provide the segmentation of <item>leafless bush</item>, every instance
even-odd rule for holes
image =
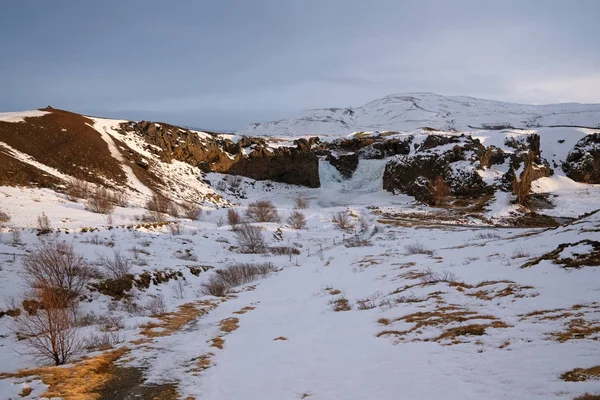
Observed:
[[[431,194],[431,204],[435,206],[439,206],[445,203],[447,198],[451,193],[450,189],[442,176],[437,176],[433,181],[429,183],[429,190]]]
[[[217,227],[222,227],[225,223],[225,221],[223,217],[221,216],[219,216],[215,221]]]
[[[270,247],[269,250],[272,254],[277,255],[299,255],[301,251],[296,248],[287,246],[278,246],[276,247]]]
[[[112,203],[118,206],[123,207],[127,207],[129,203],[128,202],[128,197],[126,193],[121,191],[116,191],[112,192],[109,192],[110,200]]]
[[[416,242],[414,243],[408,244],[404,246],[405,251],[406,255],[410,255],[421,254],[430,255],[430,256],[434,254],[434,252],[426,247],[421,243],[420,242]]]
[[[215,271],[216,273],[205,283],[201,284],[201,293],[205,295],[211,295],[219,297],[225,296],[234,287],[249,283],[259,278],[264,277],[271,273],[276,271],[275,267],[270,263],[265,263],[261,264],[236,264],[220,270]]]
[[[339,229],[344,230],[348,230],[352,228],[354,226],[352,222],[350,213],[347,211],[342,211],[335,213],[332,218],[332,221]]]
[[[233,175],[228,175],[226,178],[227,184],[232,188],[236,188],[240,187],[241,183],[243,182],[243,178],[241,176]]]
[[[84,342],[84,346],[86,350],[91,351],[102,351],[112,349],[116,345],[124,341],[123,335],[119,332],[104,332],[96,333],[92,332],[89,336],[85,338]]]
[[[377,307],[377,301],[382,295],[381,291],[377,291],[364,298],[356,300],[357,306],[358,310],[367,310],[372,309]]]
[[[166,304],[164,298],[162,294],[157,294],[159,295],[154,296],[146,303],[145,308],[147,311],[149,316],[159,316],[166,313],[167,309]]]
[[[200,217],[202,213],[202,208],[197,203],[193,202],[184,202],[181,206],[181,208],[185,217],[192,220],[198,220]]]
[[[279,222],[280,219],[277,210],[275,206],[271,201],[266,200],[262,200],[251,203],[246,210],[246,214],[249,219],[253,221],[261,223],[266,222]]]
[[[238,211],[230,207],[227,211],[227,221],[230,226],[231,226],[233,231],[235,231],[240,223],[242,222],[241,217]]]
[[[290,214],[290,215],[287,220],[288,225],[293,229],[297,229],[298,230],[306,228],[306,220],[305,216],[301,212],[295,211]]]
[[[97,233],[90,238],[88,238],[82,242],[85,243],[95,245],[101,245],[107,247],[114,247],[115,244],[114,239],[109,239],[101,238]]]
[[[310,200],[308,198],[300,196],[299,196],[294,199],[294,208],[297,209],[306,209],[308,208],[310,204]]]
[[[176,298],[181,300],[185,298],[186,287],[186,283],[184,279],[182,277],[181,279],[177,279],[173,288],[173,292],[174,292]]]
[[[358,236],[352,236],[344,240],[344,243],[345,247],[363,247],[372,246],[372,243],[367,239],[362,238]]]
[[[146,204],[146,207],[150,212],[151,217],[157,222],[164,221],[164,215],[169,215],[178,216],[178,211],[177,206],[169,199],[161,195],[155,194],[150,198]]]
[[[71,201],[76,201],[79,199],[86,199],[90,191],[90,186],[88,182],[74,178],[70,178],[66,183],[66,190],[67,198]]]
[[[530,257],[530,253],[528,251],[526,247],[520,246],[516,248],[513,253],[513,258],[525,258]]]
[[[76,325],[78,308],[76,303],[62,291],[46,287],[35,290],[35,297],[41,306],[33,313],[26,312],[19,315],[13,328],[18,337],[22,338],[22,353],[34,357],[41,362],[46,363],[50,362],[55,365],[62,365],[81,350],[83,343],[78,334]]]
[[[170,233],[173,235],[181,235],[183,232],[183,225],[179,223],[172,223],[168,225],[169,227]]]
[[[440,282],[444,282],[448,283],[455,282],[459,282],[457,275],[451,272],[447,271],[437,272],[439,271],[434,271],[430,268],[428,268],[422,272],[424,272],[424,276],[420,277],[421,284],[434,284]]]
[[[245,253],[266,253],[266,243],[261,228],[247,223],[243,223],[235,230],[240,252]]]
[[[18,245],[22,243],[21,238],[21,231],[18,229],[14,228],[11,232],[11,244],[14,246]]]
[[[10,215],[9,215],[1,210],[0,211],[0,223],[8,223],[11,219]]]
[[[47,215],[46,215],[43,211],[42,214],[37,217],[37,226],[38,234],[42,235],[47,234],[52,232],[50,221]]]
[[[427,300],[427,296],[418,296],[413,293],[409,293],[409,294],[399,296],[394,299],[395,303],[411,303],[422,302]]]
[[[475,240],[494,239],[500,238],[500,235],[497,234],[493,232],[488,231],[484,231],[476,234],[473,238]]]
[[[82,294],[83,290],[94,274],[92,270],[81,256],[76,253],[71,244],[64,242],[43,242],[33,251],[24,257],[22,262],[24,279],[31,288],[36,289],[44,288],[55,291],[68,293],[70,295],[78,296]]]
[[[103,187],[97,187],[89,196],[85,205],[85,208],[89,211],[96,213],[106,214],[110,214],[115,210],[115,205],[112,199],[112,194],[108,190]]]
[[[98,260],[99,264],[103,266],[110,274],[111,278],[116,279],[121,279],[125,277],[130,274],[133,267],[131,260],[126,257],[120,250],[115,250],[112,257],[107,256],[103,254],[99,255]]]

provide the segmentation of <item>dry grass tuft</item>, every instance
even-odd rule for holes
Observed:
[[[346,311],[348,311],[352,309],[352,305],[346,297],[342,295],[340,295],[329,302],[335,312]]]
[[[19,394],[20,397],[26,397],[30,395],[33,390],[31,387],[24,387]]]
[[[285,341],[289,339],[285,338],[287,337],[282,336],[278,337],[272,340],[277,341]]]
[[[120,358],[130,350],[124,347],[87,359],[70,366],[56,367],[48,367],[28,370],[24,370],[11,374],[0,374],[0,378],[5,378],[14,377],[19,378],[36,376],[41,378],[44,383],[49,388],[40,396],[48,398],[61,398],[65,400],[95,400],[101,397],[100,392],[104,387],[114,376],[114,362]]]
[[[257,307],[251,306],[247,306],[239,310],[232,313],[235,314],[245,314],[246,312],[254,310]]]
[[[570,382],[582,382],[590,380],[600,380],[600,365],[588,368],[576,368],[561,374],[560,379]]]
[[[224,340],[220,337],[219,338],[218,336],[212,339],[211,340],[211,347],[215,347],[219,349],[223,349]]]
[[[192,303],[187,303],[182,305],[175,311],[162,315],[158,318],[160,322],[156,323],[150,323],[142,326],[144,329],[140,333],[150,338],[167,336],[180,329],[193,320],[198,318],[215,308],[218,304],[214,302],[205,300]],[[161,328],[161,331],[154,331],[153,328]]]
[[[239,324],[239,319],[235,317],[231,317],[223,320],[219,322],[220,331],[228,333],[238,329],[239,327],[238,322]]]

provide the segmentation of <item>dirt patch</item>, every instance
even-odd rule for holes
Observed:
[[[143,373],[142,370],[135,368],[129,368],[117,367],[112,378],[102,390],[97,400],[112,400],[117,399],[130,400],[176,400],[180,398],[175,384],[148,385],[144,385]]]
[[[212,301],[205,300],[192,303],[187,303],[178,307],[176,311],[164,314],[158,317],[160,322],[149,324],[139,333],[149,338],[167,336],[183,328],[183,326],[205,314],[217,307],[218,304]],[[157,332],[153,329],[160,328]]]
[[[600,266],[600,242],[586,239],[578,242],[560,244],[556,249],[522,265],[521,268],[527,268],[538,264],[544,260],[550,260],[554,264],[562,266],[564,268],[580,268],[586,266]],[[573,253],[571,257],[560,258],[560,255],[564,250],[570,247],[580,246],[582,245],[588,245],[592,247],[592,251],[584,253]]]

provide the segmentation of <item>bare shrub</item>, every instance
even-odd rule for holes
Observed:
[[[85,207],[87,210],[96,213],[106,214],[110,214],[115,210],[115,205],[112,199],[112,194],[108,190],[103,187],[97,187],[89,196],[86,202]]]
[[[275,206],[271,201],[266,200],[262,200],[251,203],[246,210],[246,214],[249,219],[253,221],[261,223],[266,222],[279,222],[280,219],[277,210]]]
[[[219,216],[216,220],[215,222],[217,227],[222,227],[225,223],[225,221],[223,217],[221,216]]]
[[[475,240],[493,239],[497,239],[501,236],[493,232],[488,231],[484,231],[476,234],[473,238]]]
[[[20,230],[15,228],[11,232],[11,244],[14,246],[18,245],[22,243],[21,238],[21,232]]]
[[[37,228],[38,234],[43,235],[47,234],[52,232],[50,221],[47,215],[43,212],[42,213],[42,214],[37,217]]]
[[[112,192],[109,192],[110,200],[112,203],[118,206],[122,207],[126,207],[129,205],[128,201],[128,197],[126,193],[122,191],[116,191]]]
[[[241,183],[243,182],[243,178],[241,176],[233,175],[229,175],[226,177],[226,181],[229,186],[234,189],[240,187]]]
[[[331,300],[329,303],[332,307],[334,311],[338,312],[343,311],[348,311],[352,309],[352,306],[348,299],[343,295],[341,295]]]
[[[300,196],[299,196],[294,199],[294,208],[297,209],[306,209],[308,208],[310,204],[310,200],[308,198]]]
[[[170,233],[173,235],[181,235],[183,232],[183,225],[179,223],[172,223],[168,225],[169,227]]]
[[[348,248],[357,247],[363,247],[372,246],[372,243],[367,239],[362,238],[358,236],[352,236],[344,240],[344,243],[345,247],[350,247]]]
[[[86,199],[90,191],[90,186],[88,182],[74,178],[70,178],[66,183],[66,190],[67,198],[71,201],[76,201],[79,199]]]
[[[446,202],[447,198],[451,193],[450,189],[442,176],[437,176],[433,181],[429,183],[429,190],[431,194],[431,204],[435,206],[439,206],[444,204]]]
[[[415,243],[408,244],[404,246],[405,251],[406,255],[408,255],[423,254],[433,256],[434,252],[426,247],[426,246],[419,242],[415,242]]]
[[[184,279],[183,278],[181,279],[177,279],[174,288],[173,286],[173,291],[176,298],[181,300],[185,298],[186,287],[186,283]]]
[[[347,211],[342,211],[335,213],[332,218],[332,221],[339,229],[344,230],[348,230],[352,228],[354,226],[352,222],[350,213]]]
[[[161,195],[155,194],[150,198],[146,204],[146,207],[150,212],[151,217],[157,222],[161,222],[164,221],[164,215],[169,215],[178,216],[178,211],[177,206],[169,199]]]
[[[198,204],[194,202],[184,202],[181,206],[182,211],[184,216],[189,219],[194,220],[198,220],[200,217],[202,213],[202,209],[199,204]]]
[[[261,228],[247,223],[243,223],[235,230],[240,252],[253,254],[258,253],[265,253],[267,248],[265,240]]]
[[[81,350],[83,344],[78,335],[76,324],[78,317],[78,308],[76,303],[62,291],[46,287],[35,290],[36,301],[40,302],[40,307],[32,313],[22,313],[16,320],[13,330],[23,342],[22,353],[31,356],[44,363],[51,363],[55,365],[62,365]]]
[[[95,333],[93,332],[86,337],[83,344],[86,350],[91,351],[102,351],[111,349],[118,344],[124,341],[123,335],[119,332],[110,331],[108,332],[103,332]]]
[[[49,242],[42,243],[33,251],[24,257],[22,262],[24,279],[32,289],[44,289],[44,288],[77,296],[81,295],[85,287],[94,274],[92,270],[81,256],[76,253],[71,244],[64,242]]]
[[[7,213],[0,210],[0,223],[6,223],[10,222],[11,218]]]
[[[530,254],[526,247],[520,246],[516,248],[513,253],[513,258],[525,258],[530,257]]]
[[[377,301],[382,295],[381,291],[377,291],[364,298],[356,300],[357,306],[358,310],[366,310],[373,309],[377,307]]]
[[[144,308],[147,310],[149,316],[153,317],[162,315],[166,313],[167,309],[164,297],[161,293],[157,295],[152,297],[146,304]]]
[[[275,267],[270,263],[265,263],[261,264],[235,264],[223,269],[215,271],[216,273],[205,283],[201,284],[201,293],[205,295],[211,295],[219,297],[227,295],[232,288],[249,283],[259,278],[264,277],[271,273],[276,271]]]
[[[301,212],[295,211],[290,214],[290,215],[287,220],[288,225],[293,229],[299,230],[302,229],[306,228],[306,220],[305,216]]]
[[[111,278],[116,279],[120,279],[124,278],[128,275],[130,275],[133,265],[130,259],[123,255],[120,250],[115,250],[112,257],[101,254],[98,261],[110,274]]]
[[[277,255],[299,255],[301,251],[296,248],[287,246],[278,246],[276,247],[270,247],[269,250],[272,254]]]
[[[239,224],[241,224],[242,220],[241,221],[241,216],[238,211],[232,208],[231,208],[227,210],[227,221],[234,231],[236,230]]]
[[[426,285],[433,284],[440,282],[444,282],[448,283],[455,282],[460,282],[456,274],[452,272],[446,271],[437,272],[439,271],[434,271],[430,268],[425,269],[422,276],[420,278],[421,283]]]

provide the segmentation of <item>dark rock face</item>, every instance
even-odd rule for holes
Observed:
[[[479,155],[486,149],[478,140],[465,135],[457,136],[450,136],[430,135],[417,147],[414,155],[401,156],[389,162],[386,166],[383,178],[383,189],[396,193],[403,193],[413,196],[418,200],[429,203],[433,202],[431,184],[439,175],[449,187],[452,195],[459,196],[472,197],[492,193],[493,188],[484,182],[476,170],[479,165]],[[444,150],[438,149],[438,146],[454,145]]]
[[[595,133],[586,136],[579,141],[568,155],[566,160],[563,164],[562,168],[568,177],[576,181],[584,183],[595,184],[600,183],[600,133]]]
[[[357,167],[360,159],[381,159],[397,155],[406,155],[410,153],[410,147],[413,137],[409,136],[405,139],[392,138],[390,139],[384,136],[371,136],[367,137],[358,137],[346,139],[340,139],[324,144],[316,150],[317,155],[325,156],[326,160],[339,171],[342,176],[347,179],[351,178]]]
[[[259,180],[269,180],[312,187],[320,187],[318,171],[318,158],[311,149],[311,141],[299,140],[295,147],[270,147],[264,138],[243,137],[236,143],[228,139],[224,139],[216,135],[201,136],[195,132],[166,124],[158,124],[151,122],[143,121],[138,123],[133,122],[121,124],[121,132],[132,132],[142,137],[148,145],[147,150],[156,154],[165,161],[177,160],[196,166],[205,172],[215,172],[239,175]]]

